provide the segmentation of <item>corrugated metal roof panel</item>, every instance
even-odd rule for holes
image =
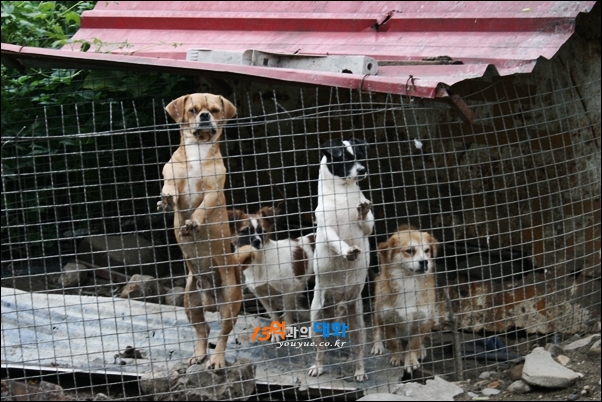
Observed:
[[[594,2],[565,2],[559,1],[537,2],[254,2],[159,2],[99,2],[95,9],[84,13],[81,28],[73,39],[91,41],[95,39],[102,41],[101,51],[126,52],[146,56],[184,59],[187,48],[200,48],[241,51],[253,48],[266,51],[302,54],[340,54],[365,55],[381,60],[414,60],[445,55],[464,62],[522,65],[541,56],[550,58],[573,32],[577,13],[591,10]]]
[[[85,12],[82,17],[82,26],[73,39],[80,42],[57,51],[16,48],[2,45],[3,55],[18,59],[26,65],[46,60],[73,65],[113,65],[117,63],[133,68],[137,65],[149,69],[177,69],[249,76],[309,84],[337,86],[431,98],[438,97],[438,89],[466,79],[481,77],[485,74],[503,75],[530,72],[539,57],[551,58],[573,33],[577,14],[590,11],[595,1],[552,1],[530,2],[509,1],[427,2],[335,2],[221,2],[130,1],[126,2],[98,2],[94,10]],[[380,62],[377,76],[368,76],[252,66],[230,65],[185,61],[187,50],[192,48],[242,52],[251,49],[269,52],[302,55],[360,55],[373,57]],[[452,58],[457,64],[438,64],[422,60],[443,57]],[[86,53],[78,51],[82,41],[91,42],[92,48]]]

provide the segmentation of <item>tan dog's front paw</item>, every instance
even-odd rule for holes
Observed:
[[[427,354],[425,347],[422,344],[420,351],[420,360],[424,360],[426,358]]]
[[[401,365],[402,363],[403,356],[400,354],[395,354],[391,357],[390,361],[390,365],[393,366],[397,367]]]
[[[180,233],[183,235],[190,235],[192,231],[197,231],[200,225],[197,221],[193,220],[186,220],[185,222],[185,226],[180,229]]]
[[[169,211],[173,210],[175,204],[174,199],[174,197],[170,194],[162,194],[161,197],[161,201],[157,202],[157,210],[160,211]]]
[[[362,382],[369,379],[363,368],[360,369],[356,369],[354,376],[356,382]]]
[[[236,250],[236,257],[243,271],[245,269],[257,259],[257,249],[250,245],[245,245]]]
[[[188,360],[188,363],[189,365],[200,364],[205,360],[207,356],[205,355],[195,355]]]
[[[406,354],[404,364],[405,371],[410,374],[415,370],[419,368],[420,364],[418,359],[418,355],[416,352],[412,351],[413,352],[406,352]]]
[[[369,212],[371,211],[372,203],[371,201],[367,200],[367,201],[360,203],[357,208],[358,212],[358,217],[360,220],[364,220]]]
[[[217,370],[227,367],[226,366],[225,356],[222,354],[213,354],[207,363],[206,368],[210,370],[212,369]]]
[[[356,246],[351,246],[347,252],[346,257],[346,259],[349,261],[355,261],[360,253],[361,253],[361,249],[360,248]]]
[[[313,365],[309,368],[308,373],[308,375],[312,377],[316,377],[322,374],[324,370],[322,365]]]
[[[382,341],[376,341],[373,346],[371,350],[371,354],[376,355],[380,355],[384,354],[385,350],[385,349],[384,345]]]

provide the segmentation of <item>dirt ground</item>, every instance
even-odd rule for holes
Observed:
[[[564,389],[534,389],[524,394],[512,394],[506,390],[520,376],[521,366],[520,358],[516,361],[485,365],[473,360],[465,360],[465,380],[456,382],[465,392],[453,398],[459,401],[481,400],[500,401],[561,401],[570,400],[601,401],[601,371],[600,352],[592,353],[590,349],[596,338],[588,345],[572,350],[557,351],[569,359],[566,367],[582,375],[574,384]],[[136,384],[87,384],[82,387],[78,384],[77,388],[66,380],[62,385],[65,393],[55,399],[29,399],[33,400],[113,400],[118,399],[141,400]],[[2,286],[18,288],[27,291],[39,291],[62,292],[47,276],[33,276],[17,280],[3,278]],[[19,400],[15,392],[6,379],[7,371],[2,372],[2,401]],[[532,348],[545,345],[545,340],[540,338],[532,342],[522,342],[518,353],[523,356],[529,353]],[[111,286],[98,284],[97,295],[109,296]],[[249,400],[283,400],[282,394],[275,394],[271,399],[266,393],[262,397]],[[482,392],[486,387],[501,391],[496,395],[484,396]],[[582,334],[562,341],[558,346],[563,346],[586,335]],[[449,373],[453,371],[452,362],[448,360],[445,372]],[[40,382],[32,378],[27,385],[34,388]],[[335,400],[350,400],[348,396],[340,396]],[[451,376],[442,376],[446,381],[455,381]],[[593,333],[600,335],[599,322]],[[432,340],[434,345],[438,341],[440,345],[448,342]],[[444,372],[440,369],[431,371],[435,373]],[[14,379],[20,376],[9,375]],[[72,293],[79,293],[75,288]],[[28,394],[32,392],[30,387]]]

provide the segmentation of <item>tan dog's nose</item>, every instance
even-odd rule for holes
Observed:
[[[208,122],[211,120],[211,116],[209,112],[201,112],[199,116],[200,122]]]

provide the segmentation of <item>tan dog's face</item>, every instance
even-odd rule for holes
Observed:
[[[208,142],[217,140],[221,136],[223,129],[223,124],[236,115],[236,108],[231,102],[220,96],[207,93],[194,93],[196,94],[185,95],[172,101],[167,105],[166,110],[173,119],[181,125],[181,133],[184,143],[189,144]]]
[[[427,232],[420,231],[416,228],[404,225],[387,241],[379,244],[378,248],[381,261],[381,265],[386,266],[389,271],[393,274],[395,270],[401,268],[404,274],[422,274],[434,272],[434,259],[437,255],[439,246],[438,240]]]

